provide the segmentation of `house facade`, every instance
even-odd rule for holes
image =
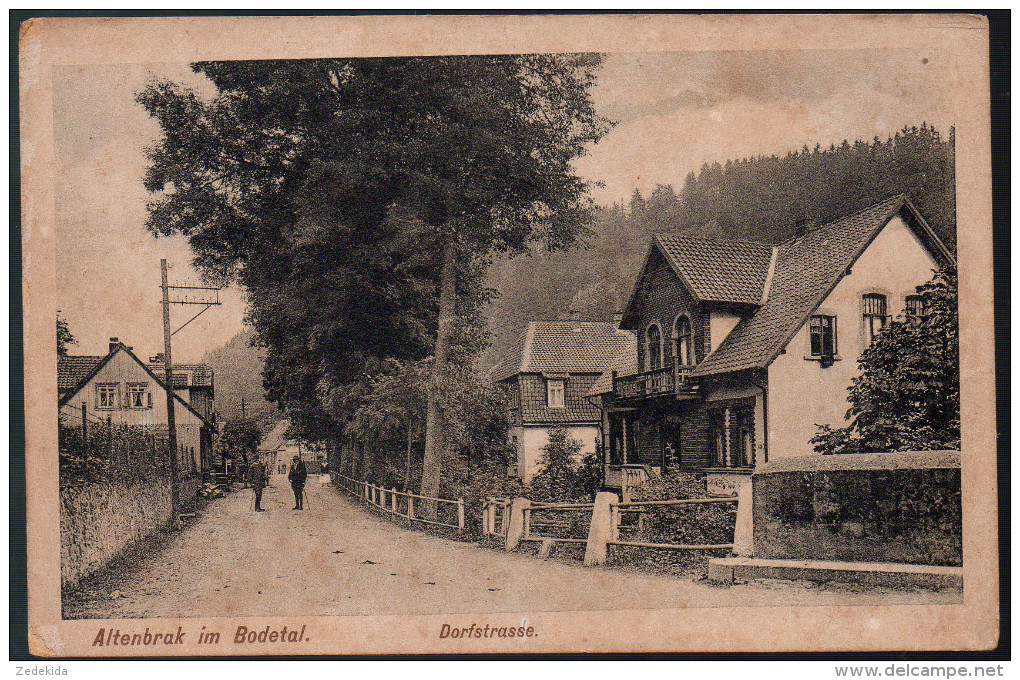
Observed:
[[[857,360],[888,321],[921,304],[916,288],[931,279],[935,269],[953,262],[952,256],[905,196],[898,196],[825,225],[801,224],[799,236],[778,245],[666,235],[655,236],[620,326],[638,338],[634,352],[621,358],[588,392],[601,406],[601,428],[607,444],[606,486],[621,487],[625,475],[653,476],[666,467],[708,472],[710,491],[731,492],[744,476],[771,459],[814,454],[810,441],[821,424],[844,426],[848,387],[858,371]]]
[[[492,372],[492,379],[505,390],[513,424],[512,432],[517,448],[517,459],[512,471],[527,483],[539,471],[543,447],[549,442],[549,432],[555,428],[565,428],[571,438],[582,444],[581,456],[595,451],[600,432],[600,411],[598,405],[588,398],[588,393],[603,372],[607,370],[620,355],[634,350],[634,334],[618,329],[616,322],[568,321],[532,321]]]
[[[107,420],[114,424],[149,427],[166,431],[168,421],[166,395],[163,381],[125,345],[111,337],[107,356],[58,356],[58,382],[59,416],[61,423],[71,425],[81,424],[83,408],[89,417]],[[175,419],[178,443],[179,471],[199,475],[210,469],[215,424],[197,410],[175,390]]]
[[[172,377],[175,392],[208,421],[216,422],[215,404],[214,372],[211,366],[207,364],[174,364],[172,368]],[[147,367],[158,376],[163,376],[165,372],[164,354],[160,353],[150,358]]]

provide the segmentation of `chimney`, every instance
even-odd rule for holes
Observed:
[[[109,337],[109,353],[113,353],[120,344],[118,337]]]
[[[154,356],[150,357],[149,362],[152,363],[157,363],[161,364],[164,363],[165,357],[164,353],[160,352]]]
[[[613,322],[616,328],[618,328],[622,322],[624,313],[621,311],[615,311],[613,314]]]
[[[568,310],[568,319],[572,321],[580,321],[580,311],[576,309],[572,308]]]
[[[801,237],[807,234],[817,226],[816,221],[812,218],[799,218],[795,224],[795,233],[796,237]]]

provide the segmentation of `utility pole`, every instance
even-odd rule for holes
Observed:
[[[171,454],[171,501],[174,526],[179,522],[180,502],[180,468],[175,413],[175,395],[173,386],[171,338],[212,306],[220,305],[218,287],[170,285],[168,281],[168,268],[166,259],[161,259],[161,280],[164,344],[164,374],[167,404],[168,444]],[[203,308],[183,324],[175,330],[171,331],[170,307],[172,304],[183,305],[198,305]],[[175,292],[175,298],[171,300],[171,291]]]
[[[167,264],[166,259],[161,259],[161,279],[164,345],[164,360],[168,432],[168,445],[171,457],[171,495],[172,517],[175,524],[178,520],[180,509],[179,467],[179,457],[177,447],[177,437],[175,417],[175,403],[172,379],[171,329],[170,322],[170,303]]]

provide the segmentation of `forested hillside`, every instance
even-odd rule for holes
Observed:
[[[636,191],[629,202],[599,209],[586,248],[564,253],[533,252],[531,256],[496,263],[489,272],[488,283],[500,296],[488,306],[487,315],[493,343],[481,360],[488,367],[514,341],[528,320],[563,318],[572,308],[586,319],[607,320],[627,302],[653,233],[684,233],[721,238],[746,239],[777,243],[792,237],[797,219],[812,218],[821,224],[899,193],[905,193],[948,245],[955,248],[955,169],[954,131],[944,140],[935,129],[924,124],[920,127],[905,128],[889,139],[801,149],[781,157],[775,155],[705,164],[698,173],[689,174],[678,196],[673,187],[660,185],[646,198]]]
[[[216,409],[225,420],[234,420],[241,417],[241,401],[243,397],[245,416],[255,418],[263,427],[267,427],[279,417],[276,406],[266,401],[262,384],[262,374],[265,350],[250,346],[254,331],[247,329],[238,334],[223,346],[206,354],[202,361],[211,365],[215,373]]]

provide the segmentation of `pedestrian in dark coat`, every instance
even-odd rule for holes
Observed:
[[[295,510],[303,510],[303,494],[307,476],[307,471],[303,460],[298,456],[294,456],[288,474],[288,478],[295,496]]]
[[[261,501],[263,490],[267,484],[267,478],[266,469],[263,463],[259,460],[249,466],[247,473],[247,481],[253,490],[255,499],[254,508],[255,512],[261,512],[265,510],[261,508]]]

